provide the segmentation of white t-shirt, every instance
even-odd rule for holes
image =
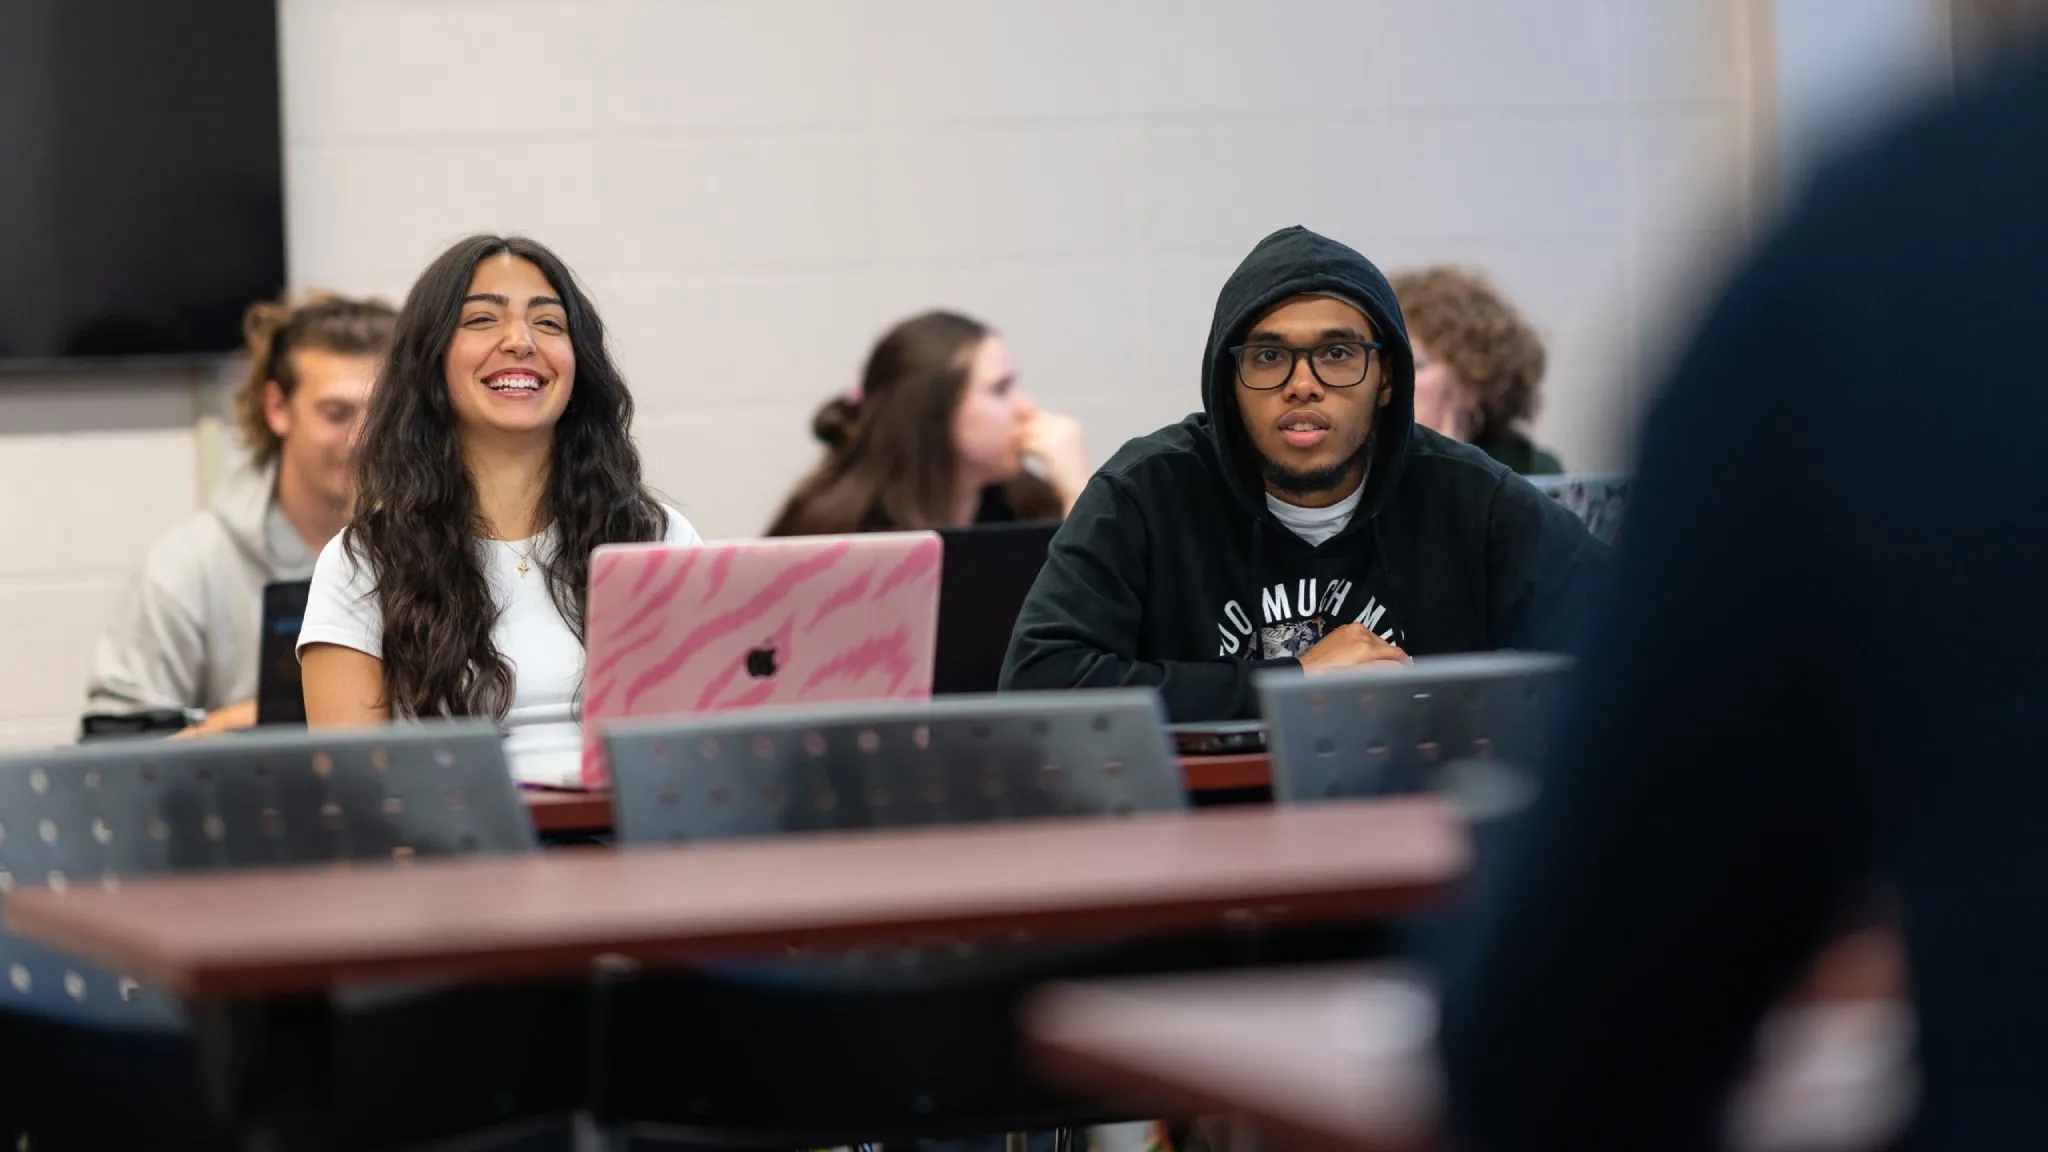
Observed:
[[[1280,522],[1297,536],[1314,547],[1335,536],[1345,528],[1360,504],[1366,487],[1362,483],[1348,497],[1327,507],[1309,508],[1286,503],[1268,492],[1266,498],[1269,508]]]
[[[514,542],[478,539],[478,546],[486,550],[486,573],[494,603],[501,609],[492,630],[492,641],[515,669],[514,699],[505,719],[507,755],[515,780],[566,785],[578,779],[581,758],[580,697],[584,674],[585,650],[554,604],[539,565],[553,545],[552,528],[541,536]],[[300,653],[310,644],[327,643],[350,648],[381,659],[382,613],[369,567],[342,553],[343,535],[337,535],[325,546],[316,563],[297,647]],[[702,537],[680,512],[666,505],[666,543],[699,544]],[[517,569],[522,557],[529,558],[529,572],[522,578]]]

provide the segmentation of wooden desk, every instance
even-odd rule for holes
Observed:
[[[1262,752],[1247,754],[1201,755],[1183,755],[1177,759],[1189,791],[1193,793],[1270,787],[1271,779],[1268,756]]]
[[[1348,966],[1289,973],[1261,972],[1072,983],[1053,987],[1036,1000],[1023,1025],[1028,1044],[1052,1074],[1130,1106],[1166,1114],[1230,1114],[1303,1146],[1347,1152],[1411,1152],[1440,1147],[1441,1086],[1434,1051],[1436,1004],[1420,983],[1391,967]],[[1728,1128],[1734,1147],[1754,1152],[1864,1150],[1887,1146],[1904,1126],[1915,1098],[1910,1012],[1901,1001],[1871,997],[1872,985],[1858,982],[1839,1000],[1795,999],[1765,1020],[1751,1073],[1729,1102]]]
[[[1434,1026],[1432,1003],[1392,970],[1348,966],[1284,974],[1210,975],[1076,983],[1055,986],[1038,998],[1023,1025],[1028,1041],[1050,1073],[1107,1099],[1169,1114],[1235,1114],[1290,1142],[1349,1152],[1407,1152],[1432,1146],[1440,1108],[1435,1062],[1429,1058]]]
[[[613,831],[610,793],[521,788],[522,796],[538,832],[604,834]],[[1198,793],[1260,788],[1270,786],[1269,764],[1265,753],[1242,755],[1183,756],[1178,759],[1189,791]]]
[[[1294,809],[1240,808],[1150,816],[885,832],[832,833],[676,847],[351,867],[203,874],[137,881],[112,892],[80,884],[64,893],[25,887],[11,892],[4,910],[13,930],[187,998],[280,996],[364,981],[574,973],[602,956],[670,962],[697,955],[775,953],[786,947],[1027,934],[1130,934],[1197,927],[1225,918],[1340,919],[1409,910],[1444,894],[1469,866],[1469,845],[1455,811],[1436,800],[1329,803]]]
[[[537,831],[544,833],[581,833],[602,834],[611,832],[613,827],[612,801],[609,792],[570,791],[534,788],[521,788],[521,796]]]

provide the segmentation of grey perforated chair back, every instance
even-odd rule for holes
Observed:
[[[763,708],[611,725],[604,734],[614,782],[615,829],[627,845],[858,829],[981,824],[1073,816],[1115,816],[1185,808],[1188,800],[1165,726],[1164,706],[1150,688],[949,697],[915,702],[881,701],[810,707]],[[1046,947],[986,949],[958,942],[911,948],[857,949],[826,956],[794,956],[771,966],[778,979],[874,987],[987,976],[1062,951]],[[755,975],[771,970],[744,964]]]
[[[974,824],[1061,816],[1112,815],[1182,808],[1187,801],[1156,694],[1147,688],[1077,692],[955,696],[911,703],[891,702],[750,710],[613,725],[605,734],[614,779],[617,832],[624,843],[635,844],[841,829]]]
[[[866,947],[795,951],[598,978],[599,1064],[591,1112],[607,1121],[679,1126],[711,1146],[820,1147],[1041,1126],[1090,1111],[1031,1082],[1015,1050],[1015,1019],[1028,990],[1043,982],[1128,962],[1133,942],[1108,938],[892,941]],[[625,845],[820,833],[830,830],[978,824],[1175,810],[1188,804],[1157,696],[1149,688],[867,702],[618,722],[605,728],[618,836]],[[677,1045],[677,1029],[721,1037],[715,1046]]]
[[[1275,800],[1285,802],[1458,790],[1467,800],[1509,805],[1532,786],[1527,774],[1541,753],[1550,706],[1573,666],[1569,657],[1538,653],[1501,652],[1420,658],[1413,664],[1382,663],[1315,677],[1292,671],[1262,672],[1255,683],[1269,728],[1268,741]]]
[[[1587,526],[1590,533],[1602,542],[1612,544],[1619,536],[1631,481],[1629,474],[1607,475],[1557,475],[1528,477],[1532,484],[1574,512]]]
[[[0,903],[16,884],[117,887],[124,879],[206,869],[526,852],[535,849],[534,829],[511,783],[496,725],[462,722],[337,731],[278,730],[194,740],[132,739],[0,757]],[[180,1026],[175,1007],[123,977],[0,931],[0,1009],[105,1026],[158,1029]]]

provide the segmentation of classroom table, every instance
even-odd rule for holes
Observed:
[[[1439,800],[1418,798],[907,830],[834,832],[606,852],[189,874],[133,881],[112,892],[79,884],[62,893],[23,885],[10,894],[5,911],[11,929],[183,997],[258,997],[317,991],[359,981],[563,974],[603,956],[654,961],[914,939],[1137,933],[1197,927],[1227,919],[1347,919],[1416,910],[1450,891],[1469,865],[1469,846],[1456,812]]]
[[[1036,998],[1023,1024],[1026,1043],[1048,1073],[1120,1104],[1161,1114],[1228,1115],[1299,1146],[1337,1152],[1419,1152],[1440,1147],[1441,1087],[1433,1050],[1437,1011],[1434,995],[1413,971],[1389,965],[1345,965],[1289,972],[1262,971],[1077,982],[1052,986]],[[1804,988],[1765,1020],[1751,1072],[1729,1103],[1728,1130],[1733,1147],[1749,1152],[1847,1152],[1888,1146],[1908,1118],[1916,1090],[1910,1058],[1912,1020],[1884,938],[1862,933],[1826,952]]]
[[[608,791],[583,791],[528,787],[521,787],[521,797],[537,831],[543,834],[582,834],[601,835],[611,833],[613,826],[611,795]]]
[[[329,994],[379,982],[578,978],[598,967],[675,964],[717,956],[782,955],[784,950],[983,939],[1023,942],[1053,937],[1138,936],[1226,925],[1339,922],[1411,911],[1441,899],[1468,870],[1470,847],[1456,812],[1439,800],[1403,799],[1279,809],[1253,807],[999,825],[823,833],[598,852],[190,874],[134,881],[118,887],[16,888],[4,907],[10,929],[183,998],[201,1043],[210,1088],[253,1148],[289,1143],[318,1148],[325,1121],[302,1111],[327,1072],[318,1060],[282,1062],[274,1053],[317,1051],[330,1015]]]
[[[538,831],[545,835],[603,835],[612,832],[613,824],[610,793],[602,791],[578,791],[522,787],[522,797]],[[1265,753],[1181,756],[1178,760],[1189,790],[1197,799],[1258,790],[1270,787],[1269,764]]]
[[[1177,759],[1189,792],[1198,794],[1269,788],[1271,784],[1270,767],[1267,754],[1263,752],[1241,754],[1183,755]]]
[[[1164,1115],[1217,1115],[1240,1117],[1281,1140],[1331,1152],[1417,1152],[1434,1146],[1440,1095],[1434,1066],[1428,1057],[1433,1005],[1398,969],[1345,965],[1334,969],[1055,984],[1037,997],[1022,1026],[1027,1043],[1050,1075],[1120,1105]]]

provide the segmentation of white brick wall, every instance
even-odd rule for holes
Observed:
[[[1250,244],[1272,228],[1300,222],[1350,241],[1387,268],[1451,258],[1487,266],[1552,341],[1553,365],[1539,438],[1582,469],[1617,466],[1662,312],[1657,289],[1737,230],[1743,102],[1738,6],[1723,0],[282,0],[289,259],[294,282],[398,296],[443,244],[472,229],[522,230],[557,248],[599,298],[642,410],[638,431],[652,479],[711,536],[754,533],[816,452],[805,431],[814,406],[851,382],[873,335],[910,311],[943,304],[980,314],[1011,336],[1024,382],[1042,404],[1083,416],[1095,458],[1197,404],[1196,369],[1216,289]],[[0,510],[0,638],[34,658],[0,662],[0,745],[68,734],[106,597],[154,534],[196,504],[190,391],[174,383],[89,389],[0,385],[0,490],[36,496]]]
[[[180,377],[112,380],[73,377],[46,381],[0,380],[0,537],[0,730],[0,748],[69,742],[76,734],[94,642],[123,583],[136,568],[154,536],[197,506],[194,388]]]

